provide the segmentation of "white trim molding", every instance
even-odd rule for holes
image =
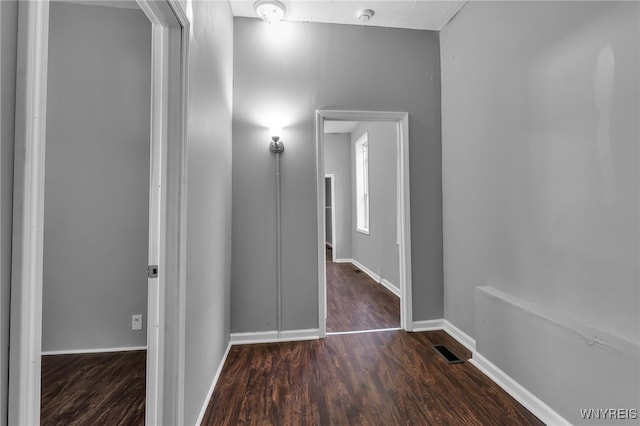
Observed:
[[[270,343],[278,341],[278,332],[275,330],[271,331],[253,332],[230,333],[230,344],[233,345],[251,344],[262,343]]]
[[[385,280],[384,278],[380,280],[380,284],[382,285],[398,297],[401,297],[400,289],[397,286],[386,279]]]
[[[414,327],[413,332],[443,330],[472,352],[472,356],[468,361],[495,383],[546,424],[553,425],[570,425],[570,423],[542,401],[475,350],[476,344],[474,339],[465,333],[446,319],[416,321],[413,323]]]
[[[375,273],[361,263],[354,259],[351,259],[351,263],[356,267],[366,274],[373,280],[377,283],[380,283],[381,279],[379,275]]]
[[[474,352],[472,358],[468,361],[476,367],[521,404],[530,411],[543,422],[550,425],[570,425],[570,423],[542,401],[492,363],[478,352]]]
[[[271,343],[292,341],[315,340],[320,339],[319,329],[301,329],[297,330],[284,330],[280,332],[274,330],[270,331],[254,332],[231,333],[230,339],[231,345],[237,345],[263,343]]]
[[[32,425],[40,423],[41,363],[42,307],[43,247],[46,117],[49,14],[49,3],[45,1],[32,2],[19,2],[18,27],[15,126],[13,230],[11,291],[10,352],[8,407],[8,425]]]
[[[301,329],[299,330],[284,330],[280,332],[279,342],[295,341],[312,340],[316,340],[320,338],[319,329]]]
[[[400,298],[401,294],[400,288],[386,279],[382,278],[362,264],[354,259],[336,259],[333,263],[350,263],[365,273],[373,280],[377,283],[380,284],[390,291],[396,296]]]
[[[195,423],[195,425],[200,426],[204,418],[207,409],[220,376],[227,358],[232,345],[231,342],[229,342],[221,360],[215,374],[208,392],[204,400],[204,403],[199,414]]]
[[[445,332],[446,332],[454,338],[465,347],[472,352],[475,352],[476,343],[474,339],[470,336],[454,325],[450,322],[444,318],[443,323],[443,328]]]
[[[393,328],[373,329],[360,330],[346,331],[331,332],[327,332],[326,335],[329,336],[346,335],[359,334],[376,333],[381,332],[398,331],[402,330],[401,328],[397,327]]]
[[[131,347],[123,347],[101,348],[76,349],[45,351],[42,352],[42,356],[61,355],[86,354],[102,353],[119,352],[138,351],[143,350],[147,350],[147,346],[133,346]]]
[[[319,320],[319,333],[321,338],[326,335],[327,306],[324,238],[325,230],[325,206],[324,183],[325,168],[324,153],[324,127],[325,121],[383,121],[396,123],[397,146],[398,224],[399,256],[400,316],[402,330],[413,331],[412,297],[410,200],[409,153],[409,116],[407,112],[364,111],[342,110],[316,110],[316,134],[315,155],[316,177],[317,215],[317,249]],[[380,282],[380,278],[375,281]]]
[[[436,319],[434,320],[422,320],[413,322],[413,329],[412,331],[416,332],[429,331],[444,330],[444,319]]]
[[[443,330],[473,353],[475,350],[475,340],[470,336],[465,333],[446,319],[435,319],[433,320],[428,320],[414,321],[413,326],[413,332],[432,331]]]

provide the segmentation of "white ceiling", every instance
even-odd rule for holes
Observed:
[[[280,0],[286,5],[287,9],[284,20],[288,21],[329,23],[387,27],[427,30],[441,30],[458,11],[462,8],[466,1],[398,0]],[[239,17],[246,17],[257,18],[253,5],[256,1],[238,0],[229,0],[233,15]],[[360,9],[373,9],[375,14],[371,20],[364,24],[358,21],[357,14]]]

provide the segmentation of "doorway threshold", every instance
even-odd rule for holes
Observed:
[[[340,335],[356,334],[371,333],[379,332],[392,331],[398,331],[403,329],[399,327],[395,327],[397,328],[383,328],[379,329],[359,330],[350,331],[334,332],[327,332],[325,336]]]

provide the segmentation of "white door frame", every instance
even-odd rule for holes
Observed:
[[[149,261],[160,266],[158,279],[149,279],[148,306],[146,425],[183,423],[184,375],[184,334],[186,206],[186,156],[185,147],[189,21],[176,0],[136,0],[152,23],[151,173],[150,190],[150,238]],[[18,45],[16,95],[16,120],[14,190],[9,398],[9,424],[36,425],[40,422],[44,196],[48,44],[49,24],[49,0],[19,2]]]
[[[332,261],[335,262],[337,249],[336,248],[336,217],[335,206],[336,202],[335,197],[335,174],[329,173],[331,174],[325,174],[325,179],[330,179],[331,197],[331,210],[332,214],[331,221],[332,230],[331,234],[332,244]],[[325,213],[326,211],[326,205],[325,207]],[[326,234],[325,237],[326,240]]]
[[[411,260],[410,217],[409,145],[408,118],[408,112],[357,111],[339,110],[316,110],[316,149],[315,153],[317,178],[318,250],[318,288],[319,310],[319,332],[320,338],[326,336],[327,304],[325,258],[324,245],[325,233],[324,158],[325,154],[324,131],[325,121],[384,121],[396,123],[397,135],[397,165],[399,250],[400,300],[401,328],[407,331],[413,331]]]

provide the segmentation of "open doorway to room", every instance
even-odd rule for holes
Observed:
[[[409,328],[403,318],[407,305],[400,302],[411,293],[407,291],[405,238],[408,227],[408,214],[403,205],[407,201],[404,191],[408,184],[408,175],[403,156],[405,129],[396,116],[380,119],[379,113],[366,113],[358,119],[359,113],[336,119],[326,117],[319,121],[319,156],[322,160],[322,181],[323,217],[322,250],[323,264],[320,273],[326,286],[321,295],[321,312],[324,304],[326,334],[336,334],[385,329]]]
[[[149,218],[152,24],[136,2],[93,4],[51,1],[49,11],[49,36],[44,219],[42,319],[42,361],[41,420],[43,424],[112,422],[131,424],[144,423],[147,341],[147,264],[149,248]]]
[[[184,169],[185,77],[187,50],[188,19],[172,1],[83,2],[85,1],[20,2],[18,74],[16,86],[16,124],[11,302],[11,343],[9,385],[9,424],[96,424],[100,423],[153,424],[179,424],[181,365],[183,356],[179,345],[164,345],[182,339],[184,288]],[[176,301],[168,309],[165,299]],[[161,404],[166,399],[177,404]]]

